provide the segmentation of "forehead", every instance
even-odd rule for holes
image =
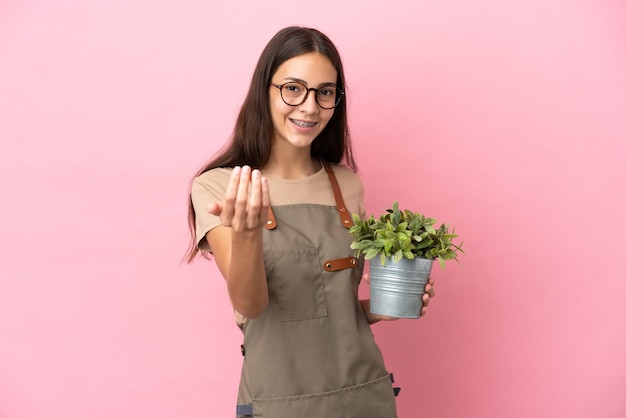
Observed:
[[[286,80],[290,78],[300,79],[305,81],[310,85],[317,85],[323,83],[337,83],[337,71],[329,59],[325,56],[317,52],[313,52],[294,57],[282,63],[278,68],[275,73],[274,79],[279,80]]]

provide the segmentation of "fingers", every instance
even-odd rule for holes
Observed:
[[[269,212],[270,202],[269,186],[267,178],[261,176],[261,187],[262,207],[260,216],[263,223],[267,221]]]
[[[251,169],[248,165],[241,168],[237,190],[236,199],[234,203],[234,212],[232,222],[232,226],[235,230],[240,231],[247,229],[248,223],[248,200],[249,196],[248,193],[251,177]]]
[[[432,285],[428,284],[426,284],[424,290],[426,295],[427,294],[428,294],[430,298],[434,297],[434,288]]]
[[[421,309],[420,316],[421,317],[425,316],[427,312],[429,303],[430,302],[430,298],[428,294],[429,293],[424,293],[422,297],[423,304]]]
[[[430,301],[430,299],[434,297],[435,293],[434,288],[434,279],[430,278],[429,279],[424,289],[425,293],[422,296],[423,305],[421,311],[420,316],[422,317],[426,315],[427,311]]]
[[[222,210],[220,216],[221,223],[225,226],[232,226],[232,222],[235,212],[235,206],[237,199],[237,194],[239,186],[241,173],[241,167],[234,167],[224,196]]]
[[[425,292],[428,293],[429,297],[432,298],[435,296],[434,283],[434,279],[430,278],[429,279],[425,287]]]
[[[220,208],[219,203],[214,205],[209,209],[211,213],[218,212],[222,225],[231,227],[237,231],[243,231],[255,229],[266,222],[269,205],[269,188],[267,179],[263,178],[259,170],[253,170],[248,166],[234,167]]]
[[[262,177],[259,170],[253,170],[251,174],[251,188],[247,211],[247,217],[246,221],[249,228],[254,228],[260,223],[264,224],[267,220],[269,204],[269,189],[267,179]]]

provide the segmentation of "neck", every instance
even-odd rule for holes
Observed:
[[[310,176],[318,172],[322,167],[320,161],[312,158],[307,148],[306,153],[302,152],[296,153],[288,153],[291,155],[281,155],[273,150],[267,163],[261,170],[264,176],[288,179],[296,179]]]

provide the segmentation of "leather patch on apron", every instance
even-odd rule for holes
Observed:
[[[324,270],[330,272],[341,270],[348,268],[355,268],[358,262],[357,258],[353,257],[347,257],[343,258],[329,260],[324,262]]]

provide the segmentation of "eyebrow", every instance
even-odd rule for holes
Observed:
[[[290,81],[297,82],[306,86],[308,86],[308,83],[304,80],[294,77],[287,77],[282,80],[284,81]],[[337,84],[333,82],[324,82],[320,84],[317,86],[319,87],[332,85],[330,86],[337,86]]]

